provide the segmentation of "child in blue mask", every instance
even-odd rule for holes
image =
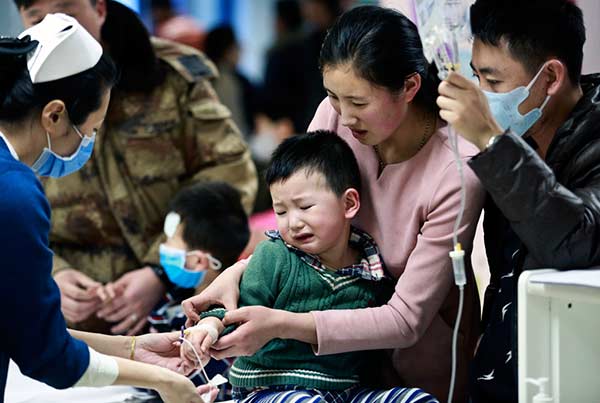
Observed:
[[[154,270],[172,285],[164,299],[154,308],[149,317],[152,331],[166,332],[179,329],[186,321],[180,305],[182,300],[194,294],[197,288],[201,288],[209,284],[220,273],[220,269],[228,267],[235,263],[248,242],[250,235],[247,217],[242,206],[240,194],[236,189],[224,182],[209,182],[192,185],[179,191],[170,203],[169,210],[164,223],[165,240],[160,246],[160,267],[155,266]],[[226,374],[231,362],[214,360],[205,369],[210,379],[217,374]],[[208,381],[200,372],[196,372],[191,379],[197,385],[204,384]],[[222,388],[217,400],[226,400],[230,398],[228,388]]]
[[[190,186],[177,193],[170,205],[170,211],[165,218],[164,227],[166,239],[160,246],[160,267],[155,267],[159,275],[166,278],[165,282],[172,285],[165,300],[151,314],[149,320],[155,330],[164,331],[176,329],[184,323],[179,304],[183,299],[192,295],[198,286],[210,283],[218,274],[221,267],[228,267],[236,262],[247,243],[249,238],[248,220],[242,206],[239,192],[225,182],[208,182]]]
[[[258,245],[244,273],[240,286],[239,306],[259,305],[293,312],[308,312],[312,310],[368,308],[382,304],[391,293],[378,248],[370,236],[350,224],[360,207],[361,179],[356,158],[347,143],[333,132],[318,131],[289,138],[276,149],[266,173],[266,180],[270,190],[277,219],[277,231],[267,231],[268,239]],[[288,402],[389,403],[438,403],[437,399],[419,389],[398,387],[386,391],[363,387],[367,352],[354,352],[324,356],[316,356],[310,344],[292,340],[274,339],[252,356],[237,358],[229,373],[235,401],[246,403]],[[222,322],[225,308],[214,307],[202,314],[200,322],[186,331],[186,341],[181,348],[181,356],[192,364],[208,360],[209,347],[221,336],[233,330],[234,326],[225,327]]]

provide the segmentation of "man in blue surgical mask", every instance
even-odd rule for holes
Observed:
[[[485,242],[492,279],[485,295],[483,318],[484,332],[472,367],[470,391],[473,403],[517,402],[516,286],[519,275],[523,270],[550,267],[561,269],[589,267],[600,264],[600,144],[596,139],[600,136],[600,75],[581,76],[585,30],[581,11],[572,0],[476,0],[471,9],[471,25],[474,38],[472,60],[472,68],[480,86],[454,72],[439,86],[440,116],[482,151],[468,162],[488,193],[484,222]]]

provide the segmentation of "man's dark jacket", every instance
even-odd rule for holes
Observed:
[[[471,380],[471,393],[474,403],[517,402],[517,341],[516,324],[518,275],[524,270],[541,268],[580,269],[600,264],[600,74],[581,77],[583,96],[553,138],[544,161],[529,143],[510,132],[500,137],[494,144],[471,160],[469,164],[488,193],[485,207],[484,230],[485,243],[491,275],[490,284],[485,294],[483,318],[484,334],[472,367]]]

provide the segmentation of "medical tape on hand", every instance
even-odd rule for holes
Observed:
[[[199,323],[193,327],[193,329],[204,330],[206,331],[211,338],[211,345],[215,343],[218,339],[219,334],[217,329],[215,327],[205,323]]]

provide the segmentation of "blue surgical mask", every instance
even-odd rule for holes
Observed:
[[[511,91],[504,93],[498,93],[483,91],[488,100],[491,112],[494,117],[503,130],[511,129],[513,133],[522,136],[539,120],[542,115],[542,111],[550,99],[550,95],[548,95],[540,107],[533,109],[524,115],[519,112],[519,105],[529,97],[531,88],[543,70],[545,66],[544,64],[542,67],[527,86],[520,86]]]
[[[179,287],[186,288],[195,288],[201,283],[206,273],[206,270],[190,270],[185,267],[187,256],[202,252],[187,252],[181,249],[171,247],[164,244],[159,245],[160,262],[171,282]],[[222,265],[220,261],[209,254],[206,254],[211,269],[216,270],[221,269]]]
[[[47,132],[48,147],[43,150],[41,154],[31,167],[38,175],[43,176],[58,178],[68,175],[79,170],[89,159],[92,153],[94,146],[96,134],[96,129],[91,136],[82,135],[75,125],[72,126],[81,139],[81,143],[75,152],[71,155],[67,157],[60,156],[51,150],[51,146],[49,134]]]

